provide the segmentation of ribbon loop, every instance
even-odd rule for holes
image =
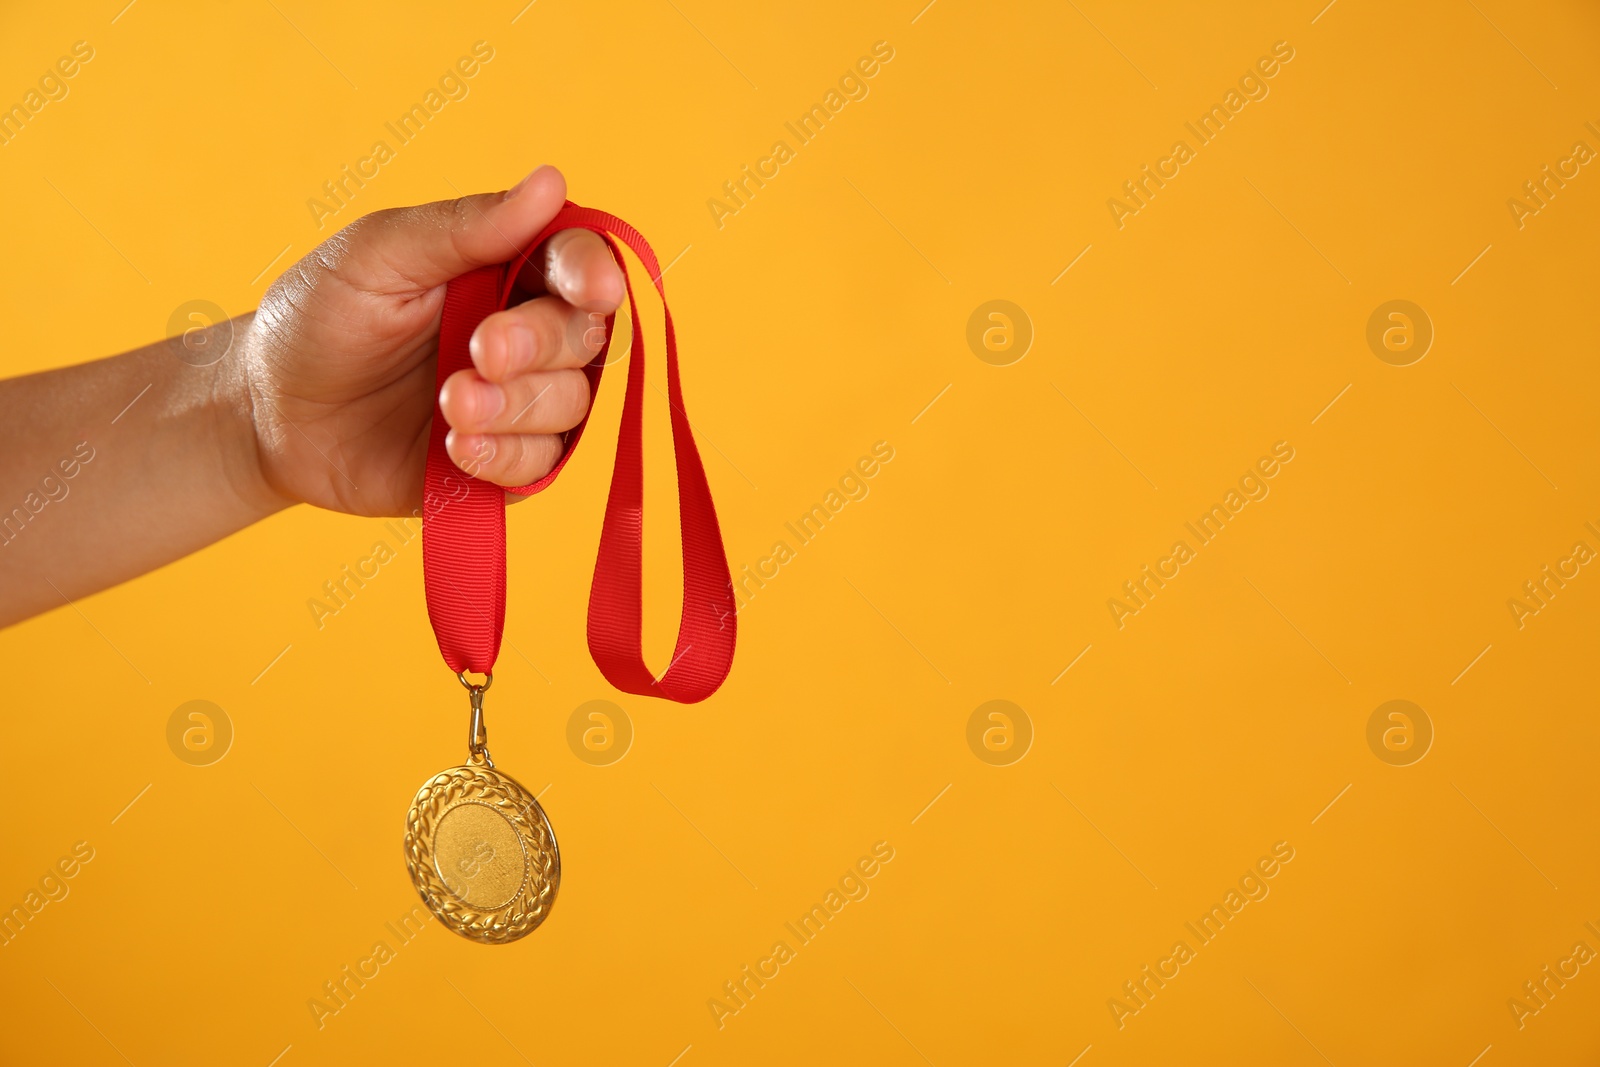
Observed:
[[[673,324],[655,254],[636,229],[615,216],[568,202],[522,254],[510,263],[477,269],[448,283],[440,332],[437,384],[471,364],[467,342],[483,318],[508,306],[518,273],[539,246],[560,229],[583,228],[599,234],[623,272],[633,324],[628,374],[616,456],[589,601],[587,636],[592,658],[608,681],[622,691],[692,703],[712,695],[730,671],[736,642],[736,606],[715,507],[684,405]],[[443,447],[447,427],[436,402],[425,473],[423,521],[425,587],[430,618],[444,659],[453,671],[489,672],[497,656],[503,630],[506,571],[504,489],[461,472]],[[657,679],[645,664],[642,652],[643,431],[645,352],[634,288],[617,240],[633,251],[647,271],[663,304],[669,414],[678,484],[684,589],[677,641],[669,668]],[[588,424],[588,414],[568,435],[565,452],[547,476],[508,491],[528,496],[549,486],[565,466]],[[611,344],[612,315],[602,349],[585,369],[595,395]]]

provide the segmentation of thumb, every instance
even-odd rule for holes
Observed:
[[[429,290],[479,267],[508,261],[520,253],[557,214],[566,200],[565,179],[557,169],[545,164],[508,191],[473,195],[456,199],[376,212],[359,221],[348,236],[348,256],[342,267],[355,268],[357,284],[372,291],[387,292]]]

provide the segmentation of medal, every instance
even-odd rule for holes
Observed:
[[[511,777],[495,769],[488,752],[482,713],[482,698],[492,682],[492,674],[480,685],[458,675],[470,695],[472,715],[469,727],[468,762],[435,775],[420,789],[409,810],[404,842],[407,864],[414,885],[428,907],[446,926],[465,937],[486,943],[515,941],[538,927],[548,915],[560,883],[560,856],[552,827],[536,798]]]
[[[518,272],[544,241],[561,229],[585,228],[600,235],[623,272],[633,323],[627,384],[615,461],[588,608],[588,643],[592,657],[609,683],[626,692],[690,703],[709,697],[728,675],[734,654],[736,605],[715,510],[685,411],[672,322],[656,257],[637,230],[613,216],[568,202],[540,235],[513,262],[475,270],[448,283],[440,327],[437,384],[471,364],[467,342],[483,318],[508,306]],[[489,754],[483,706],[503,632],[506,586],[504,492],[528,495],[545,489],[565,466],[587,425],[588,415],[568,436],[565,452],[550,473],[532,485],[508,489],[465,475],[449,458],[443,444],[448,427],[436,404],[425,470],[423,517],[424,580],[429,615],[443,659],[469,693],[468,762],[436,774],[419,789],[407,816],[404,848],[408,870],[422,901],[445,926],[468,939],[491,944],[509,943],[529,934],[549,918],[563,870],[553,828],[535,796],[495,765]],[[641,648],[644,345],[631,281],[617,239],[638,255],[663,302],[669,409],[679,494],[684,590],[678,637],[669,667],[658,679],[644,663]],[[609,352],[612,316],[600,351],[585,369],[594,397]]]

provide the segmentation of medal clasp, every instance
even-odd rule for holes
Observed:
[[[487,733],[483,713],[483,696],[493,683],[493,672],[485,673],[482,684],[471,682],[463,671],[457,674],[457,678],[468,691],[471,708],[468,739],[469,763],[486,766],[492,769],[494,765],[487,747]]]

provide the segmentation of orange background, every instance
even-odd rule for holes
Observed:
[[[0,103],[18,100],[79,39],[95,56],[0,154],[8,375],[78,362],[155,341],[186,300],[248,311],[277,272],[362,211],[502,187],[542,161],[563,167],[575,199],[622,214],[668,259],[690,403],[735,569],[755,563],[880,440],[895,456],[747,605],[734,676],[710,702],[686,708],[616,694],[588,661],[582,621],[611,453],[596,433],[555,490],[513,511],[508,642],[488,708],[496,760],[542,796],[563,846],[564,886],[547,925],[514,947],[482,948],[430,924],[320,1028],[307,1003],[416,905],[399,849],[405,806],[428,775],[461,760],[466,707],[425,622],[416,542],[318,630],[306,602],[383,536],[383,523],[296,509],[156,573],[6,631],[4,906],[19,902],[78,840],[95,856],[0,954],[0,1059],[17,1063],[627,1062],[648,1064],[1205,1062],[1479,1064],[1591,1063],[1600,1047],[1600,975],[1587,965],[1521,1027],[1506,1003],[1600,925],[1594,713],[1600,580],[1587,566],[1520,629],[1506,602],[1600,527],[1593,308],[1600,179],[1588,165],[1520,228],[1506,202],[1581,141],[1600,150],[1599,12],[1586,3],[1253,4],[1180,11],[1118,5],[826,4],[788,10],[691,0],[603,8],[561,3],[345,8],[289,0],[217,6],[13,5],[0,15]],[[322,231],[305,204],[481,39],[495,57]],[[1295,457],[1120,630],[1107,605],[1280,440]],[[826,127],[720,229],[707,205],[880,40],[895,53]],[[1106,205],[1282,40],[1294,58],[1121,229]],[[709,1004],[879,841],[894,849],[868,886],[721,1028]],[[661,398],[651,395],[650,655],[664,665],[676,616],[671,479]],[[1436,334],[1425,359],[1393,367],[1367,347],[1368,316],[1394,298],[1422,307]],[[192,767],[168,749],[168,717],[194,698],[220,705],[236,732],[223,760]],[[636,735],[621,761],[595,767],[567,744],[572,710],[597,698],[621,705]],[[968,317],[996,298],[1021,307],[1035,334],[1023,359],[995,367],[967,346]],[[1395,767],[1367,745],[1368,718],[1394,698],[1421,707],[1435,734],[1421,761]],[[991,766],[967,742],[973,710],[995,698],[1020,706],[1034,737],[1019,762]],[[1294,858],[1204,947],[1185,930],[1280,841]],[[1107,1003],[1183,938],[1196,956],[1120,1029]],[[90,465],[50,521],[94,505]],[[596,426],[616,425],[616,384],[601,391]]]

